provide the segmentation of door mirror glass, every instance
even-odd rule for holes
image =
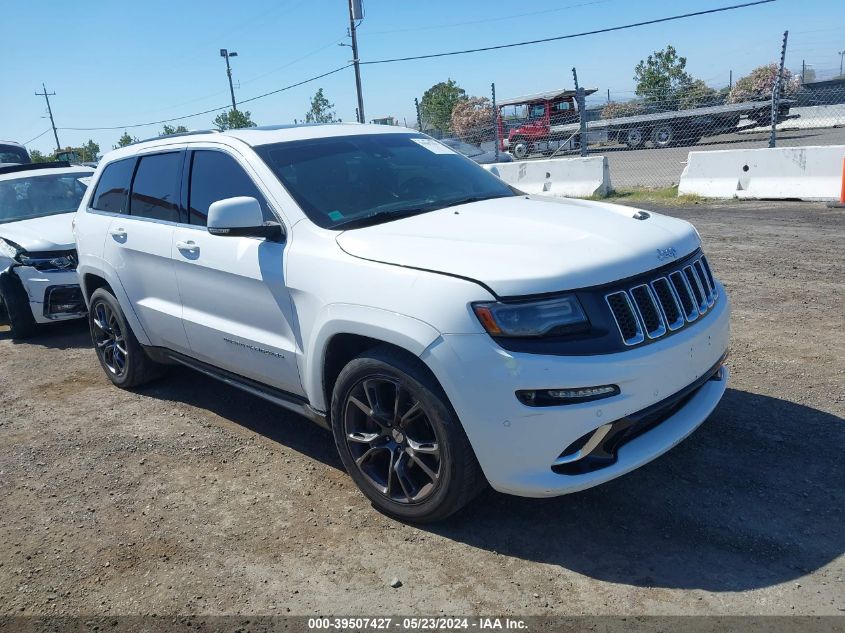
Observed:
[[[276,222],[265,222],[260,203],[253,197],[239,196],[216,201],[211,204],[208,210],[207,229],[210,234],[221,236],[246,237],[260,237],[270,239],[274,239],[282,235],[282,226]]]

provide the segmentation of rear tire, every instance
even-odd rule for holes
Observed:
[[[486,487],[486,482],[464,430],[441,388],[422,362],[410,355],[386,346],[369,350],[349,362],[339,375],[332,394],[331,419],[335,443],[345,467],[356,484],[378,510],[400,520],[422,523],[442,520],[461,509]]]
[[[127,389],[147,383],[159,377],[164,372],[164,366],[155,362],[147,356],[125,319],[124,314],[116,298],[106,288],[98,288],[92,293],[89,303],[88,323],[96,354],[104,371],[113,384],[121,388]]]
[[[666,148],[671,146],[674,144],[676,135],[673,126],[666,124],[662,124],[655,127],[652,132],[651,139],[653,145],[657,148]]]
[[[20,281],[17,277],[13,277],[11,272],[0,276],[0,302],[6,314],[10,327],[11,336],[13,340],[22,340],[34,336],[38,331],[38,325],[33,315],[27,294]]]

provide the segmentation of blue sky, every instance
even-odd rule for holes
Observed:
[[[122,126],[180,116],[228,104],[230,98],[220,47],[239,52],[232,62],[239,101],[345,65],[351,57],[351,49],[337,45],[347,41],[348,14],[345,0],[143,0],[42,0],[31,2],[3,2],[3,59],[0,66],[0,138],[25,142],[49,128],[44,100],[32,94],[46,82],[59,128]],[[366,118],[390,115],[413,122],[413,100],[435,83],[452,77],[472,95],[487,95],[493,81],[501,98],[573,85],[570,69],[577,66],[580,82],[618,99],[631,98],[635,62],[670,43],[688,58],[688,71],[717,88],[727,84],[730,69],[735,78],[778,57],[782,31],[790,29],[787,67],[800,70],[802,59],[822,73],[836,73],[845,41],[845,3],[841,0],[779,0],[771,4],[614,33],[470,55],[362,67]],[[734,4],[742,0],[535,0],[523,3],[494,0],[365,0],[366,17],[358,32],[362,61],[491,45],[554,36]],[[353,70],[349,69],[317,81],[243,106],[260,125],[302,119],[315,90],[321,86],[343,120],[354,120],[356,103]],[[93,137],[105,152],[124,130],[58,131],[62,145],[75,145]],[[210,127],[214,112],[178,122],[194,130]],[[53,150],[51,132],[30,143],[30,149]],[[140,138],[156,135],[162,125],[127,129]]]

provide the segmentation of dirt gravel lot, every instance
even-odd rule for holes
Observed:
[[[15,344],[0,330],[0,615],[189,614],[658,614],[843,614],[845,610],[845,471],[845,289],[845,212],[813,203],[734,203],[670,208],[667,212],[696,223],[716,273],[726,282],[733,302],[732,382],[725,398],[708,421],[684,443],[646,467],[599,488],[553,500],[527,500],[489,492],[445,524],[422,528],[405,525],[375,513],[342,470],[328,433],[287,412],[185,369],[174,369],[161,381],[132,393],[113,388],[98,366],[83,324],[61,324],[28,343]]]

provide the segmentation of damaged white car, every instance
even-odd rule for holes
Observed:
[[[34,335],[42,323],[82,317],[86,311],[76,272],[77,257],[72,230],[72,220],[94,169],[61,163],[50,163],[13,165],[0,167],[0,320],[5,316],[10,326],[12,338],[21,339]]]

